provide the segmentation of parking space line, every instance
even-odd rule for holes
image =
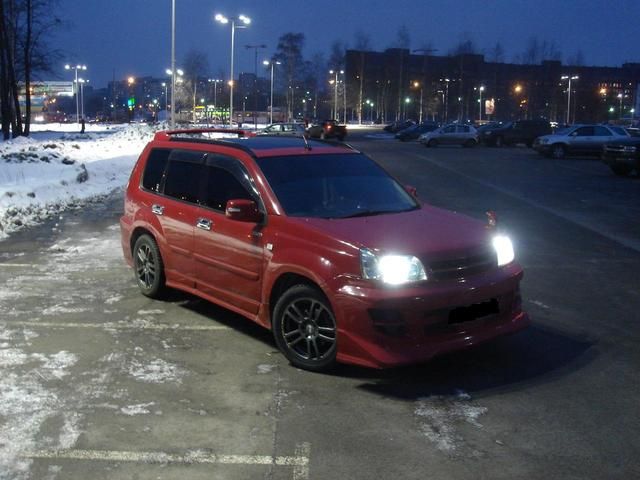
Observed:
[[[39,264],[29,264],[9,263],[0,263],[0,267],[4,267],[25,268],[29,268],[42,266]]]
[[[230,327],[219,325],[177,325],[145,324],[135,323],[129,324],[99,323],[61,322],[18,321],[3,321],[2,323],[8,326],[55,328],[77,328],[115,330],[150,330],[163,331],[167,330],[194,331],[207,331],[230,330]]]
[[[149,451],[143,452],[127,451],[71,449],[59,450],[42,450],[21,454],[22,458],[37,459],[124,462],[158,464],[182,464],[186,465],[199,464],[242,465],[273,465],[285,467],[293,467],[293,480],[305,480],[309,478],[310,444],[306,442],[296,445],[294,456],[242,455],[225,455],[196,451],[192,451],[182,454]]]

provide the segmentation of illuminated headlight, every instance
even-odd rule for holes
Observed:
[[[510,263],[514,260],[515,256],[514,252],[513,245],[509,237],[502,235],[496,235],[493,239],[493,246],[496,252],[498,262],[498,266],[502,266],[506,265]]]
[[[427,276],[424,268],[420,260],[414,256],[398,255],[377,255],[369,249],[361,249],[360,254],[361,266],[363,278],[376,280],[380,280],[385,283],[396,285],[411,282],[426,280]]]
[[[624,152],[629,153],[635,153],[636,151],[636,147],[634,146],[624,146],[623,149]]]

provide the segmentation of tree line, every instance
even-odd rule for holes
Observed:
[[[56,0],[0,0],[0,110],[2,134],[4,139],[29,134],[31,113],[31,86],[34,76],[53,72],[51,66],[59,57],[59,53],[47,47],[46,42],[52,31],[61,26],[62,22],[55,14]],[[22,92],[26,93],[22,103],[20,97]]]

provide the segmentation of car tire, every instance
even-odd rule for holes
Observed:
[[[550,156],[555,159],[561,159],[565,157],[566,155],[566,148],[564,145],[560,144],[555,144],[551,146],[550,151]]]
[[[504,145],[504,141],[503,137],[499,136],[498,136],[495,138],[494,145],[499,148],[503,146]]]
[[[633,169],[631,166],[624,164],[615,164],[610,166],[611,169],[616,175],[625,177],[629,176]]]
[[[467,148],[472,148],[476,146],[477,144],[477,142],[475,140],[471,139],[469,139],[462,145]]]
[[[163,297],[166,289],[165,282],[164,264],[156,241],[149,234],[142,234],[136,241],[133,248],[133,259],[136,282],[142,294],[151,298],[158,299]]]
[[[437,147],[438,143],[438,141],[434,139],[431,139],[427,144],[427,146],[432,147]]]
[[[300,284],[290,288],[280,297],[275,306],[273,314],[272,328],[276,344],[293,366],[311,371],[325,371],[335,366],[337,350],[337,335],[336,320],[328,300],[318,289],[308,285]]]

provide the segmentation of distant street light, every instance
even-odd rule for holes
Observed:
[[[230,126],[232,124],[233,114],[233,103],[234,81],[234,53],[235,31],[236,28],[246,28],[251,22],[250,18],[242,14],[235,18],[230,19],[221,14],[216,14],[214,18],[218,23],[225,24],[231,22],[231,51],[230,74],[230,83],[229,81],[230,91],[229,124]],[[240,23],[236,26],[236,22]]]
[[[419,123],[422,123],[423,117],[423,87],[421,83],[417,81],[416,81],[412,84],[416,88],[420,87],[420,104],[419,109],[420,107],[419,116]]]
[[[271,70],[270,75],[270,123],[273,123],[273,96],[274,74],[274,65],[280,65],[282,62],[274,61],[264,60],[262,65],[269,66]]]
[[[330,74],[335,76],[335,78],[329,82],[334,84],[334,113],[333,117],[337,122],[338,118],[338,74],[340,74],[344,75],[344,71],[342,70],[338,71],[330,70],[329,72]]]
[[[576,80],[580,77],[576,75],[571,76],[565,75],[561,76],[561,80],[568,80],[567,110],[566,115],[566,123],[570,125],[570,115],[571,95],[571,86],[572,80]]]
[[[217,84],[223,81],[224,80],[218,79],[208,79],[208,82],[214,84],[214,116],[217,109]]]
[[[619,100],[619,118],[622,119],[623,117],[623,95],[624,94],[620,93],[616,96]]]
[[[65,68],[67,70],[75,70],[75,76],[74,91],[76,98],[76,118],[78,125],[80,122],[80,117],[79,98],[77,88],[78,90],[78,70],[87,70],[87,65],[77,65],[73,66],[66,63]]]
[[[479,103],[479,121],[482,121],[482,93],[485,89],[485,87],[481,85],[481,86],[478,87],[479,97],[478,101]]]

